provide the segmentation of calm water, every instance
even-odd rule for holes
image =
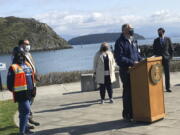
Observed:
[[[69,49],[52,51],[40,52],[32,52],[32,54],[36,62],[37,69],[40,74],[45,74],[51,72],[64,72],[68,71],[87,70],[92,69],[93,59],[93,58],[95,54],[99,49],[100,44],[93,44],[89,45],[83,45],[85,46],[77,45],[73,47],[75,48]],[[0,62],[2,63],[6,63],[8,68],[11,63],[11,59],[12,59],[10,55],[4,55],[0,56]],[[153,40],[154,39],[148,39],[144,40],[140,40],[138,41],[139,45],[146,44],[152,44]],[[2,78],[3,82],[7,82],[6,81],[7,70],[5,71],[1,71]],[[174,42],[179,42],[180,44],[180,38],[172,38],[173,43]],[[110,45],[114,45],[114,43],[110,43]]]

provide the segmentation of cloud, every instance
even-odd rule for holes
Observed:
[[[180,22],[180,14],[174,13],[167,10],[162,10],[154,13],[148,16],[140,16],[131,14],[125,15],[121,15],[113,14],[102,12],[90,12],[92,13],[86,12],[65,12],[53,11],[43,14],[37,15],[33,18],[35,18],[40,21],[48,24],[52,27],[53,27],[56,32],[61,35],[73,35],[77,36],[78,35],[82,35],[96,33],[115,32],[119,32],[122,24],[127,23],[131,23],[135,28],[137,27],[138,28],[151,25],[159,25],[163,24],[172,25],[176,23]]]
[[[180,22],[180,14],[174,13],[175,12],[171,12],[168,10],[161,10],[159,11],[158,11],[151,15],[150,20],[155,23],[163,23],[161,24],[168,23],[175,23]]]

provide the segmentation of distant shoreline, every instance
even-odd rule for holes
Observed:
[[[120,37],[121,33],[101,33],[97,34],[92,34],[86,35],[75,37],[69,40],[68,43],[71,45],[76,45],[91,44],[96,44],[104,42],[114,42]],[[142,39],[140,40],[145,40],[145,38],[143,36],[136,33],[135,32],[134,37],[135,39],[139,40]]]
[[[31,50],[31,52],[40,52],[53,51],[66,49],[70,49],[74,47],[72,46],[66,46],[68,47],[60,48],[56,48],[48,49],[50,48],[45,49],[41,49]],[[8,54],[11,54],[13,52],[0,52],[0,56]]]

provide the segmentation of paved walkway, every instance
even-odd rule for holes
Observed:
[[[173,88],[172,86],[173,93],[165,93],[165,100],[166,116],[163,120],[156,122],[152,124],[132,122],[127,122],[122,120],[121,111],[122,113],[122,89],[114,89],[114,93],[115,103],[113,104],[108,103],[108,99],[104,105],[99,104],[99,91],[89,92],[80,92],[80,82],[76,83],[60,85],[56,85],[41,87],[38,88],[38,94],[32,109],[34,113],[34,118],[42,124],[33,131],[36,131],[36,135],[179,135],[180,133],[180,78],[179,80],[180,75],[179,73],[171,74]]]
[[[99,92],[88,92],[84,93],[78,92],[71,92],[63,93],[63,95],[57,94],[56,96],[45,98],[40,99],[42,100],[37,100],[33,106],[34,113],[35,119],[41,122],[41,126],[35,130],[37,135],[179,135],[180,133],[180,88],[179,83],[178,86],[173,86],[173,93],[165,93],[166,118],[163,120],[153,123],[154,124],[139,123],[131,122],[133,123],[123,121],[121,116],[122,106],[121,95],[122,91],[119,89],[114,90],[115,103],[113,104],[108,103],[108,101],[102,105],[98,103],[99,96]]]

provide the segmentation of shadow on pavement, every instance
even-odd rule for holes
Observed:
[[[180,86],[180,84],[175,84],[175,86]]]
[[[82,93],[82,91],[77,91],[73,92],[63,93],[63,95],[64,95],[77,94]]]
[[[63,108],[59,108],[46,110],[38,111],[34,113],[38,113],[53,112],[60,111],[74,109],[82,108],[89,107],[92,105],[99,104],[99,100],[92,100],[94,101],[89,101],[79,102],[67,104],[59,105],[62,106],[63,106]],[[122,97],[116,97],[113,99],[118,99]],[[72,106],[73,105],[75,106]]]
[[[144,126],[150,125],[147,123],[141,123],[133,122],[129,122],[122,120],[114,120],[116,121],[111,121],[99,123],[86,125],[75,126],[67,127],[58,128],[54,129],[50,129],[36,132],[37,135],[51,135],[59,133],[67,133],[71,135],[81,135],[91,133],[96,133],[105,131],[109,131],[117,129],[117,130],[119,129],[131,127]]]
[[[86,101],[78,102],[67,104],[63,104],[59,106],[67,106],[79,104],[92,103],[98,104],[97,103],[101,100],[97,99],[99,100]],[[112,99],[119,99],[123,97],[121,97],[115,97]],[[107,100],[107,99],[106,98],[106,100]]]
[[[52,112],[60,111],[74,109],[83,108],[88,107],[94,104],[86,104],[84,105],[71,106],[62,108],[53,109],[45,110],[36,112],[34,113],[39,113]]]

